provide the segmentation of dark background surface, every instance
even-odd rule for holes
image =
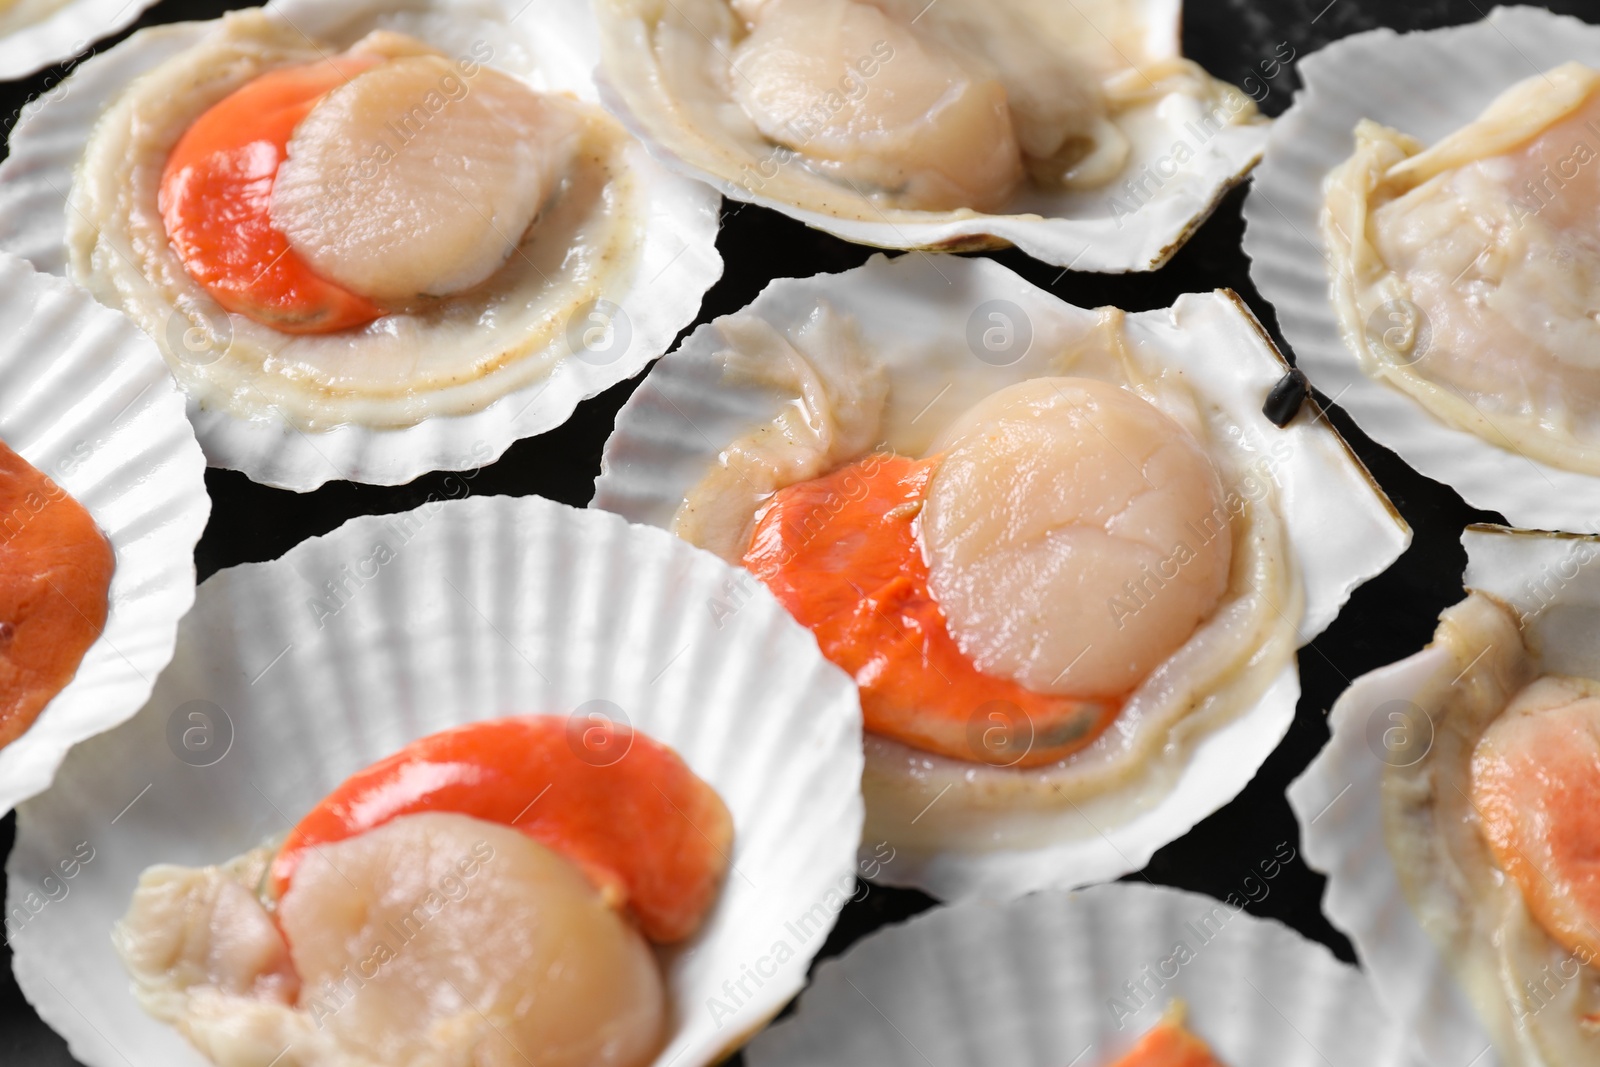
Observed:
[[[1298,848],[1298,832],[1283,792],[1326,740],[1325,714],[1351,679],[1418,649],[1430,638],[1438,610],[1461,597],[1461,527],[1498,517],[1469,508],[1453,491],[1424,478],[1369,440],[1335,407],[1331,417],[1414,528],[1415,544],[1389,571],[1357,591],[1335,624],[1299,654],[1303,692],[1291,733],[1239,798],[1157,853],[1146,869],[1129,877],[1245,901],[1248,911],[1280,920],[1352,961],[1350,945],[1323,917],[1319,905],[1324,881],[1297,858],[1268,881],[1261,867],[1285,846]],[[1490,3],[1466,0],[1188,0],[1183,39],[1186,53],[1220,78],[1242,85],[1270,116],[1283,112],[1298,84],[1293,67],[1279,71],[1272,61],[1291,53],[1301,57],[1340,37],[1386,25],[1407,31],[1474,21],[1488,14]],[[410,510],[433,494],[451,496],[438,473],[395,488],[339,483],[302,495],[258,486],[234,471],[210,470],[206,476],[214,511],[195,555],[201,580],[223,567],[275,558],[303,539],[330,531],[353,516]],[[1169,265],[1155,274],[1114,276],[1062,272],[1012,251],[993,257],[1069,302],[1089,307],[1111,304],[1133,311],[1165,307],[1184,292],[1230,287],[1241,293],[1277,338],[1275,316],[1253,287],[1241,247],[1243,190],[1236,190]],[[727,202],[718,245],[726,263],[724,277],[708,294],[697,325],[747,304],[772,278],[840,271],[861,264],[871,252],[808,229],[770,211]],[[564,427],[518,443],[472,481],[473,494],[541,495],[579,507],[587,504],[616,411],[637,383],[637,378],[583,404]],[[25,1002],[11,974],[10,950],[0,945],[0,1066],[57,1067],[77,1062]],[[934,903],[918,892],[874,887],[847,906],[820,956],[835,955],[877,926],[913,915]],[[233,5],[223,0],[166,0],[150,9],[135,26],[216,16]],[[66,68],[56,68],[22,82],[0,83],[0,110],[7,132],[21,104],[58,83]],[[1566,0],[1547,7],[1600,22],[1600,3]],[[15,816],[0,819],[0,854],[10,853]],[[101,52],[120,37],[96,44]]]

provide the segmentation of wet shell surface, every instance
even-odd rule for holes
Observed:
[[[1245,208],[1245,249],[1252,259],[1252,279],[1272,305],[1298,363],[1318,389],[1347,409],[1367,433],[1425,475],[1453,487],[1473,506],[1495,511],[1519,527],[1600,532],[1600,478],[1550,465],[1516,451],[1508,436],[1490,427],[1483,436],[1444,423],[1406,393],[1366,375],[1346,339],[1330,295],[1332,267],[1320,230],[1325,177],[1354,153],[1356,124],[1367,118],[1432,145],[1477,119],[1491,101],[1513,85],[1570,60],[1600,67],[1600,28],[1540,8],[1496,8],[1485,20],[1471,25],[1400,35],[1386,29],[1348,37],[1300,61],[1303,86],[1292,108],[1275,122],[1263,162],[1256,172]],[[1381,336],[1389,321],[1370,322],[1364,337]]]
[[[1419,652],[1357,679],[1330,711],[1331,741],[1287,792],[1300,825],[1306,862],[1329,875],[1323,910],[1350,937],[1383,1002],[1430,1064],[1535,1065],[1586,1061],[1596,1037],[1580,1016],[1593,1008],[1595,974],[1553,941],[1527,913],[1515,884],[1486,858],[1475,821],[1453,810],[1468,803],[1470,770],[1462,766],[1485,725],[1528,678],[1551,674],[1593,679],[1600,675],[1600,647],[1594,639],[1600,617],[1600,579],[1590,563],[1600,552],[1594,539],[1493,527],[1470,527],[1464,535],[1467,599],[1441,615],[1441,635]]]
[[[137,19],[154,0],[16,0],[0,11],[0,82],[21,79],[44,68],[82,54],[95,42],[114,35]]]
[[[162,861],[197,866],[219,862],[280,834],[345,777],[418,737],[466,722],[524,712],[569,713],[587,706],[671,746],[722,797],[734,819],[729,879],[699,934],[661,959],[672,1010],[659,1066],[712,1064],[762,1026],[800,987],[840,907],[854,892],[860,821],[860,712],[853,686],[769,595],[749,590],[735,615],[720,620],[708,607],[741,584],[733,569],[663,533],[532,497],[434,501],[410,513],[359,518],[270,562],[227,569],[205,582],[180,632],[177,653],[143,710],[121,729],[74,752],[51,792],[19,808],[16,844],[9,859],[7,913],[31,915],[11,937],[16,975],[26,997],[86,1065],[202,1065],[178,1033],[141,1012],[109,939],[145,867]],[[712,1002],[783,940],[792,954],[722,1012]]]
[[[639,372],[696,316],[702,295],[722,271],[715,245],[719,199],[703,185],[668,173],[599,108],[591,71],[598,54],[592,15],[580,0],[537,0],[536,4],[370,0],[333,7],[305,0],[287,0],[259,12],[148,29],[80,66],[62,86],[30,105],[12,132],[9,158],[0,168],[0,246],[52,274],[70,274],[134,317],[157,340],[190,399],[189,413],[211,464],[236,469],[267,485],[306,491],[332,479],[399,485],[429,470],[466,470],[492,462],[514,441],[563,423],[579,402]],[[354,331],[294,338],[221,308],[162,244],[117,237],[122,230],[160,224],[152,176],[131,183],[126,197],[101,174],[100,162],[131,155],[160,170],[165,144],[192,120],[196,103],[160,79],[233,87],[256,69],[317,58],[317,49],[344,48],[374,29],[391,29],[425,40],[450,59],[465,57],[521,79],[535,89],[568,96],[589,121],[588,150],[539,231],[487,284],[430,309],[386,316]],[[144,116],[109,126],[98,121],[107,111]]]
[[[873,934],[819,967],[795,1014],[759,1036],[745,1053],[752,1067],[816,1067],[843,1062],[932,1067],[1002,1062],[1028,1067],[1111,1064],[1160,1019],[1173,1000],[1187,1004],[1186,1026],[1209,1043],[1221,1062],[1240,1067],[1398,1067],[1418,1062],[1405,1051],[1405,1032],[1390,1023],[1362,974],[1283,925],[1203,895],[1134,882],[1100,886],[1078,892],[1046,891],[1004,904],[972,902],[936,909]]]
[[[1118,117],[1129,151],[1117,172],[1095,188],[1053,188],[1026,184],[998,211],[917,211],[880,206],[853,181],[836,181],[806,168],[781,146],[764,139],[732,97],[738,71],[726,73],[741,30],[727,0],[705,0],[665,5],[637,0],[598,0],[603,60],[600,83],[605,103],[667,166],[715,186],[728,197],[773,209],[851,242],[889,249],[970,250],[1014,245],[1038,260],[1079,270],[1117,273],[1157,269],[1168,260],[1260,158],[1269,128],[1264,118],[1234,118],[1254,114],[1254,104],[1230,85],[1214,100],[1168,86],[1161,71],[1192,82],[1207,76],[1180,57],[1181,4],[1175,0],[1143,0],[1035,9],[1082,22],[1070,36],[1099,41],[1119,40],[1112,62],[1140,101]],[[1128,28],[1127,39],[1098,27],[1111,9]],[[873,55],[873,41],[861,42],[861,56]]]
[[[1062,372],[1057,361],[1094,348],[1109,322],[1120,324],[1123,365],[1141,378],[1141,396],[1184,396],[1173,407],[1212,448],[1232,500],[1242,492],[1269,502],[1252,510],[1251,539],[1234,541],[1241,563],[1230,580],[1240,596],[1224,604],[1257,603],[1262,635],[1255,659],[1203,696],[1204,711],[1181,719],[1155,757],[1126,759],[1109,739],[1044,769],[1045,776],[937,757],[868,734],[866,860],[891,847],[896,860],[875,866],[874,880],[922,888],[942,898],[1013,897],[1042,887],[1090,884],[1140,869],[1154,852],[1237,795],[1289,728],[1300,687],[1291,651],[1325,629],[1355,586],[1389,566],[1409,541],[1410,531],[1311,403],[1281,430],[1262,415],[1263,403],[1288,368],[1231,292],[1184,296],[1172,309],[1130,315],[1073,308],[988,259],[876,258],[846,273],[774,282],[741,313],[801,345],[823,307],[848,328],[867,364],[837,380],[887,400],[882,423],[896,452],[920,454],[942,429],[980,398],[1025,379]],[[787,411],[815,413],[819,388],[728,360],[728,317],[701,327],[657,366],[623,408],[605,451],[593,504],[639,522],[682,530],[680,509],[730,450],[742,449]],[[1128,771],[1115,788],[1037,804],[1040,796],[1067,796],[1103,760]],[[826,460],[836,467],[879,446],[878,435],[847,443],[840,432]],[[1025,815],[1006,801],[988,809],[976,798],[1014,790],[1032,799]],[[1070,374],[1113,374],[1091,354]]]
[[[72,681],[54,698],[24,734],[0,750],[0,814],[47,788],[69,748],[126,720],[144,704],[157,677],[172,656],[179,620],[194,602],[194,551],[211,509],[204,483],[204,461],[183,411],[183,400],[153,345],[136,328],[63,281],[40,274],[15,257],[0,255],[0,320],[9,324],[0,344],[0,438],[85,507],[114,548],[115,562],[106,627],[82,660]]]

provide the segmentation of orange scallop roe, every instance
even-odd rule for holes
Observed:
[[[727,869],[733,831],[731,816],[716,792],[692,771],[672,749],[618,723],[553,716],[520,716],[474,723],[427,736],[350,777],[325,798],[290,831],[270,870],[275,890],[281,897],[309,850],[358,835],[399,816],[424,812],[457,813],[512,827],[576,863],[614,906],[628,908],[647,939],[670,944],[691,936],[714,902]]]
[[[918,542],[915,520],[939,460],[877,455],[817,479],[785,487],[758,516],[755,531],[743,562],[814,635],[826,657],[858,681],[866,729],[925,751],[993,765],[1030,767],[1055,762],[1090,744],[1116,718],[1122,703],[1034,693],[1013,681],[981,673],[961,651],[928,587],[928,568]]]
[[[1471,798],[1495,863],[1515,882],[1532,917],[1561,945],[1584,962],[1600,960],[1600,697],[1585,694],[1594,685],[1548,676],[1523,689],[1480,737],[1472,758]]]
[[[1190,1032],[1183,1024],[1184,1011],[1175,1007],[1162,1022],[1146,1033],[1134,1047],[1111,1067],[1223,1067],[1204,1040]]]
[[[73,679],[82,659],[104,628],[108,612],[108,592],[115,563],[113,549],[88,512],[59,486],[0,441],[0,747],[10,743],[27,730],[52,699]]]
[[[273,186],[295,127],[327,93],[384,60],[377,56],[343,55],[309,64],[271,71],[256,78],[208,109],[184,133],[166,162],[157,200],[167,235],[189,274],[226,309],[288,334],[326,333],[361,326],[383,315],[385,309],[315,274],[270,221]]]

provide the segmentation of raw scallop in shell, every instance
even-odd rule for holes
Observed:
[[[1250,98],[1180,56],[1177,0],[1100,0],[1067,4],[1038,0],[688,0],[598,0],[606,103],[668,164],[711,183],[732,198],[767,206],[850,241],[886,248],[967,249],[1015,245],[1037,259],[1083,270],[1120,272],[1156,269],[1166,261],[1259,158],[1267,128]]]
[[[1306,90],[1276,123],[1246,206],[1246,247],[1261,294],[1273,303],[1299,364],[1322,391],[1337,398],[1368,433],[1426,475],[1451,485],[1474,506],[1498,512],[1516,526],[1563,530],[1600,531],[1600,374],[1593,355],[1600,333],[1595,317],[1600,251],[1593,234],[1600,215],[1600,29],[1575,19],[1523,6],[1497,9],[1479,24],[1401,35],[1382,30],[1347,38],[1301,61]]]
[[[1288,793],[1301,823],[1306,859],[1329,875],[1326,912],[1351,938],[1397,1022],[1414,1032],[1431,1064],[1477,1061],[1523,1067],[1592,1062],[1600,1052],[1600,939],[1595,938],[1592,866],[1600,706],[1600,582],[1593,562],[1600,554],[1595,538],[1473,526],[1465,532],[1467,598],[1442,611],[1433,641],[1419,653],[1357,679],[1331,711],[1332,739]]]
[[[729,1054],[797,993],[839,910],[854,892],[861,818],[859,708],[853,687],[773,599],[757,592],[721,627],[705,606],[734,581],[732,569],[664,533],[539,499],[495,497],[433,503],[403,514],[357,518],[271,562],[226,569],[204,583],[149,703],[127,724],[71,753],[53,790],[21,806],[7,872],[7,915],[29,916],[8,934],[22,992],[90,1067],[200,1067],[202,1047],[217,1064],[398,1064],[623,1062],[707,1066]],[[630,777],[640,813],[653,810],[680,836],[657,835],[637,851],[606,848],[652,826],[616,816],[628,798],[583,791]],[[462,811],[461,797],[508,805]],[[398,798],[433,810],[378,809]],[[537,726],[532,747],[512,742]]]
[[[580,0],[325,4],[290,1],[213,20],[150,28],[79,67],[60,92],[40,99],[17,124],[0,178],[0,246],[79,283],[154,336],[190,398],[190,412],[210,461],[279,487],[307,490],[333,477],[395,485],[431,469],[467,470],[493,460],[514,440],[558,426],[580,401],[638,372],[696,315],[702,295],[719,274],[716,195],[663,169],[594,101],[594,21]]]
[[[1186,296],[1171,309],[1137,314],[1070,307],[989,260],[881,258],[844,274],[775,282],[746,309],[702,327],[657,366],[622,410],[604,454],[594,505],[672,530],[757,575],[715,605],[729,618],[749,590],[769,586],[861,686],[868,733],[866,854],[895,853],[875,877],[952,898],[1085,883],[1126,873],[1238,793],[1289,726],[1298,692],[1294,650],[1328,625],[1352,589],[1391,563],[1410,533],[1313,404],[1278,427],[1261,410],[1288,368],[1231,292]]]

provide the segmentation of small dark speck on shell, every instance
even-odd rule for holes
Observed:
[[[1263,406],[1263,415],[1279,428],[1287,426],[1300,410],[1309,392],[1309,383],[1304,373],[1297,368],[1291,368],[1271,389]]]

